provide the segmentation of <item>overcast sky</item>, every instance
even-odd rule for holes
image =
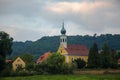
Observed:
[[[120,34],[120,0],[0,0],[0,31],[4,31],[10,34],[10,36],[14,38],[14,41],[22,41],[31,40],[33,41],[39,39],[44,36],[49,36],[60,35],[60,32],[63,19],[64,19],[65,27],[67,31],[67,35],[85,35],[87,34],[92,35],[95,33],[99,34],[97,35],[109,33],[114,34]]]

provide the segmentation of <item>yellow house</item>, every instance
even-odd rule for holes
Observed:
[[[25,68],[25,64],[26,65],[24,61],[19,57],[17,58],[16,59],[12,64],[14,72],[15,70],[16,72],[17,67]]]
[[[74,45],[69,45],[67,44],[67,40],[66,31],[64,27],[64,23],[63,21],[61,32],[62,35],[60,37],[60,45],[57,52],[58,52],[65,56],[65,61],[68,63],[73,61],[78,58],[84,59],[84,61],[86,61],[87,63],[89,51],[87,47],[84,45],[76,45],[72,44]]]

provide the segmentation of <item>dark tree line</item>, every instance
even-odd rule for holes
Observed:
[[[100,51],[98,51],[98,47],[96,43],[95,42],[91,48],[90,48],[88,60],[88,67],[91,68],[117,68],[118,64],[117,63],[117,59],[115,57],[116,53],[112,53],[112,52],[106,43],[104,44],[103,45],[102,50]]]
[[[33,42],[34,41],[18,42],[13,42],[13,50],[12,55],[16,56],[17,55],[22,55],[24,53],[30,53],[34,55],[35,56],[39,56],[43,54],[43,53],[47,51],[51,51],[56,52],[59,46],[60,42],[60,37],[58,36],[44,36],[46,37],[42,37],[42,38],[37,40]],[[78,35],[76,36],[70,36],[66,37],[68,38],[67,40],[68,44],[76,44],[85,45],[90,49],[94,42],[95,42],[99,45],[98,48],[99,49],[103,48],[102,47],[102,44],[106,42],[111,50],[113,47],[116,50],[120,50],[120,35],[118,34],[119,35],[115,34],[117,35],[108,34],[104,34],[103,36],[103,34],[99,36],[91,36],[87,35],[83,36]]]

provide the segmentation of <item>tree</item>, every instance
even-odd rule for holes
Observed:
[[[98,47],[96,43],[94,43],[92,47],[90,49],[88,59],[88,67],[93,68],[99,68],[100,66],[100,59],[98,51]]]
[[[49,69],[48,68],[48,72],[53,74],[60,73],[64,62],[65,60],[65,56],[60,54],[61,53],[53,53],[53,54],[49,56],[47,60],[47,64]]]
[[[10,37],[9,34],[6,33],[2,31],[0,31],[0,59],[1,57],[0,62],[0,71],[3,70],[4,66],[5,68],[5,62],[6,56],[11,54],[12,50],[12,44],[13,38]]]
[[[39,64],[35,65],[35,69],[38,73],[42,74],[40,73],[44,74],[45,73],[54,74],[68,74],[73,73],[74,68],[75,70],[76,65],[75,64],[65,63],[65,56],[60,54],[61,53],[52,53],[46,60]]]
[[[117,60],[120,59],[120,52],[117,52],[115,55],[115,59]]]
[[[29,70],[33,70],[34,66],[34,56],[28,53],[25,54],[20,57],[25,61],[26,65],[26,69]]]
[[[77,68],[79,68],[80,69],[85,67],[86,65],[86,63],[83,59],[79,58],[77,59],[75,59],[76,65],[77,63]]]
[[[104,68],[109,68],[111,65],[112,58],[110,52],[110,50],[107,44],[105,43],[103,46],[103,50],[101,54],[101,67]]]

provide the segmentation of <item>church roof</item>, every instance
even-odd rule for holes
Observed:
[[[66,50],[68,53],[68,55],[73,55],[84,56],[88,56],[89,52],[88,48],[84,45],[68,45],[66,49]]]

